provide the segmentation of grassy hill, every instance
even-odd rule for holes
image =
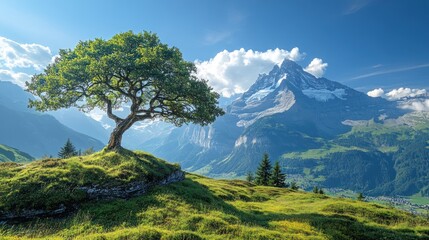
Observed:
[[[152,182],[161,180],[180,168],[178,165],[170,164],[149,154],[142,152],[132,152],[124,149],[121,153],[111,152],[100,152],[87,156],[79,156],[66,159],[46,159],[32,162],[28,164],[6,163],[0,163],[0,216],[7,211],[19,212],[25,210],[35,209],[48,211],[56,209],[62,206],[71,207],[75,204],[88,200],[88,196],[82,188],[110,189],[116,187],[123,186],[135,182]]]
[[[0,162],[13,162],[22,163],[29,162],[34,160],[34,158],[28,154],[20,151],[17,149],[0,144]]]
[[[9,223],[0,225],[0,235],[4,239],[250,239],[416,239],[429,239],[429,220],[381,205],[338,198],[281,188],[256,186],[250,183],[238,180],[215,180],[195,175],[188,174],[185,180],[165,186],[157,186],[145,195],[128,199],[122,199],[84,202],[78,210],[62,218],[39,219],[20,223]],[[175,167],[146,154],[126,152],[126,156],[114,153],[101,153],[81,158],[77,157],[65,160],[51,160],[39,161],[18,167],[7,164],[0,165],[0,202],[2,208],[41,204],[45,207],[50,207],[45,203],[58,201],[53,196],[62,196],[74,184],[87,184],[91,182],[114,184],[120,181],[132,181],[139,177],[171,171]],[[69,199],[77,195],[65,195]],[[32,190],[22,187],[28,185]],[[141,159],[148,159],[144,164]],[[50,190],[60,192],[53,194]],[[170,166],[163,170],[162,166]]]

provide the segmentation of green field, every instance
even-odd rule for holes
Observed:
[[[287,159],[285,158],[300,159],[322,159],[327,157],[331,154],[334,153],[338,153],[356,150],[365,152],[369,151],[363,148],[353,146],[349,147],[342,146],[338,145],[329,145],[319,149],[310,149],[306,151],[302,152],[296,152],[288,153],[283,155],[282,158]]]
[[[0,235],[2,239],[250,239],[257,239],[429,239],[429,220],[392,208],[372,203],[360,202],[348,199],[331,197],[283,188],[255,186],[254,184],[239,180],[217,180],[189,174],[184,181],[164,186],[156,187],[145,195],[128,199],[95,201],[82,203],[80,209],[63,218],[39,219],[16,224],[9,223],[0,225]],[[82,159],[77,157],[66,160],[37,161],[33,163],[37,167],[38,173],[30,171],[32,164],[15,173],[14,179],[21,179],[21,184],[25,186],[24,179],[18,175],[26,176],[25,181],[30,181],[31,177],[54,172],[57,180],[67,175],[67,168],[60,169],[54,162],[65,161],[67,165],[81,164],[86,168],[95,163],[105,163],[104,171],[115,173],[119,164],[110,164],[104,158],[108,156],[121,160],[119,166],[140,160],[130,160],[112,153],[99,153]],[[147,161],[144,166],[154,166],[155,162]],[[2,166],[2,173],[11,171]],[[2,199],[2,206],[9,206],[4,201],[8,200]],[[43,182],[45,178],[39,177],[37,181]],[[2,182],[6,181],[3,173]],[[90,162],[93,157],[95,162]]]

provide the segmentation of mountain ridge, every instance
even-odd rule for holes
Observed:
[[[275,160],[284,152],[289,149],[299,147],[297,143],[301,141],[304,146],[313,147],[321,145],[305,136],[332,138],[338,134],[347,132],[351,127],[341,123],[347,119],[364,120],[378,117],[383,114],[389,114],[392,118],[405,112],[396,108],[396,104],[380,98],[373,98],[336,82],[321,78],[317,78],[303,70],[301,66],[290,60],[285,60],[280,66],[276,65],[268,74],[261,74],[253,85],[236,100],[226,107],[227,114],[208,127],[188,126],[173,130],[173,135],[186,141],[180,143],[171,138],[164,141],[180,145],[169,156],[166,152],[167,148],[149,149],[165,158],[174,161],[181,162],[186,169],[197,172],[201,168],[208,169],[207,165],[213,165],[209,171],[201,171],[205,173],[221,174],[230,170],[239,171],[239,175],[243,175],[246,171],[255,169],[261,155],[265,151],[269,152]],[[184,160],[190,157],[184,153],[177,154],[177,149],[185,149],[198,157],[193,163],[189,163]],[[296,143],[280,143],[279,135],[290,139],[299,138]],[[202,137],[199,142],[192,141],[194,135]],[[248,154],[247,146],[252,146],[253,150]],[[222,165],[232,164],[226,170]],[[239,160],[249,162],[242,165]],[[353,102],[349,99],[358,99]],[[272,147],[277,145],[276,150]],[[264,129],[263,134],[260,129]]]
[[[50,115],[37,112],[27,107],[28,99],[33,99],[32,95],[26,92],[18,86],[8,82],[0,81],[0,111],[1,115],[0,122],[0,143],[16,148],[37,158],[52,155],[54,157],[69,137],[77,149],[84,150],[92,147],[97,151],[105,146],[100,141],[85,134],[77,132],[70,128],[62,124],[54,117]]]

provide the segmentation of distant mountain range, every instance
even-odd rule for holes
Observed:
[[[69,137],[77,149],[84,150],[91,147],[95,149],[100,149],[105,145],[97,139],[78,132],[62,124],[52,116],[47,114],[43,114],[27,108],[28,100],[34,97],[13,83],[0,81],[0,144],[4,144],[25,152],[37,158],[46,155],[56,156],[61,146],[63,146]]]
[[[286,60],[280,66],[276,66],[267,74],[260,75],[251,88],[227,107],[226,115],[219,118],[212,125],[205,127],[191,125],[173,129],[167,134],[157,134],[163,137],[151,139],[150,144],[142,145],[142,148],[170,161],[180,162],[186,170],[216,177],[232,177],[243,176],[249,171],[255,171],[263,153],[269,153],[272,161],[279,160],[290,179],[297,181],[304,187],[311,188],[315,185],[326,187],[345,188],[372,194],[398,194],[409,195],[417,193],[429,194],[429,179],[423,173],[429,171],[428,154],[428,142],[429,115],[422,113],[414,113],[397,107],[397,102],[386,100],[382,98],[373,98],[339,83],[323,78],[317,78],[303,70],[301,66],[292,61]],[[417,156],[413,156],[409,149],[413,149]],[[410,122],[421,122],[415,126]]]
[[[292,61],[286,59],[281,66],[276,66],[267,74],[260,75],[256,81],[249,90],[227,107],[226,115],[217,119],[215,123],[207,127],[187,126],[173,130],[169,137],[164,137],[164,143],[158,148],[150,150],[162,157],[174,161],[181,162],[184,167],[191,171],[196,171],[214,176],[221,174],[244,175],[247,171],[255,169],[263,153],[268,152],[272,159],[278,159],[281,155],[290,151],[298,151],[322,146],[317,139],[331,138],[351,130],[351,126],[343,123],[348,120],[362,120],[377,119],[381,116],[397,117],[405,113],[396,107],[396,103],[380,98],[372,98],[362,93],[336,82],[330,81],[324,78],[317,78],[303,70],[299,65]]]

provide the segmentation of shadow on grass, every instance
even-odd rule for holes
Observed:
[[[64,235],[71,235],[80,234],[88,229],[93,232],[98,231],[102,232],[124,227],[136,227],[142,224],[150,226],[169,228],[171,221],[183,221],[182,216],[188,214],[194,214],[198,217],[188,219],[187,229],[176,229],[195,231],[196,229],[189,225],[191,221],[203,221],[203,216],[215,211],[225,216],[231,216],[231,223],[235,222],[248,226],[254,226],[266,228],[270,228],[270,221],[294,221],[307,223],[330,239],[429,239],[429,234],[422,237],[412,230],[393,230],[379,226],[370,226],[358,221],[352,217],[344,215],[326,215],[317,213],[291,214],[251,211],[245,211],[238,209],[219,197],[206,186],[188,178],[186,180],[166,186],[153,188],[151,192],[146,195],[125,200],[123,199],[84,204],[79,212],[64,219],[47,219],[41,220],[36,223],[26,223],[13,226],[3,226],[3,228],[14,228],[14,233],[19,233],[20,229],[29,231],[48,227],[46,234],[55,234],[62,231]]]

